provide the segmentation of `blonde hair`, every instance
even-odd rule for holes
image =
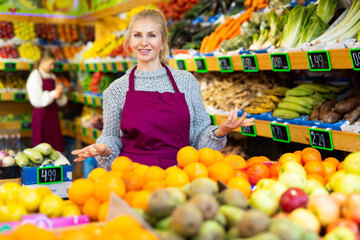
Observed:
[[[128,31],[126,34],[124,42],[124,49],[127,51],[129,48],[130,44],[131,34],[134,22],[141,19],[150,19],[159,24],[160,26],[161,37],[164,45],[164,49],[160,51],[160,61],[163,63],[168,64],[169,60],[169,47],[167,42],[168,38],[168,31],[166,25],[166,21],[164,16],[160,11],[151,9],[152,10],[148,9],[149,10],[144,10],[136,14],[131,18],[129,26]]]
[[[41,53],[40,60],[39,58],[36,62],[35,60],[34,67],[37,68],[41,65],[40,64],[41,60],[50,60],[48,59],[56,60],[56,57],[54,53],[49,49],[44,49]]]

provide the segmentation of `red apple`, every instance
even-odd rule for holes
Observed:
[[[297,208],[304,207],[306,207],[306,205],[308,201],[308,197],[306,193],[301,189],[297,188],[289,188],[288,190],[283,193],[280,199],[280,205],[281,207],[284,212],[290,212]]]
[[[310,198],[307,205],[307,208],[316,215],[320,222],[321,226],[326,226],[340,218],[340,208],[338,204],[333,198],[328,195],[317,195]]]
[[[337,220],[328,225],[326,229],[326,233],[330,232],[330,231],[336,227],[346,227],[353,231],[356,236],[359,232],[358,227],[356,223],[357,222],[352,221],[352,220],[340,218],[340,219]]]
[[[342,213],[345,218],[350,219],[354,221],[358,224],[360,225],[360,193],[353,193],[349,195],[348,195],[346,200],[345,201],[342,209]]]
[[[346,200],[347,196],[346,194],[339,192],[332,192],[330,195],[338,204],[341,208],[343,206]]]

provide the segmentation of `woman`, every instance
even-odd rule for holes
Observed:
[[[32,71],[26,83],[26,87],[30,102],[34,108],[32,118],[32,137],[33,147],[43,142],[49,143],[53,148],[61,152],[64,151],[64,146],[58,116],[58,106],[63,107],[67,102],[67,98],[64,93],[62,85],[56,85],[56,76],[51,72],[54,66],[56,60],[55,55],[46,49],[42,54],[36,69]]]
[[[237,121],[237,108],[229,114],[227,121],[218,127],[212,126],[202,101],[199,84],[193,75],[186,71],[181,71],[164,64],[168,62],[169,50],[167,43],[168,35],[165,20],[162,14],[155,10],[145,10],[132,17],[124,45],[125,49],[129,47],[138,60],[137,66],[128,70],[126,74],[111,84],[104,92],[104,103],[103,107],[104,127],[102,134],[94,144],[79,150],[73,150],[73,154],[80,156],[74,161],[81,161],[87,158],[96,156],[100,166],[109,169],[114,158],[120,155],[129,157],[132,161],[148,165],[155,165],[164,168],[176,165],[176,156],[179,149],[185,146],[190,145],[198,149],[208,147],[219,150],[223,148],[226,142],[226,134],[232,130],[241,126],[249,126],[254,124],[252,120],[245,120],[246,114]]]

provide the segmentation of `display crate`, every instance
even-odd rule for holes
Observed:
[[[19,178],[20,176],[20,171],[18,166],[12,166],[8,167],[0,167],[0,179],[10,179]]]

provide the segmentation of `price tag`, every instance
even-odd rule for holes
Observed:
[[[220,72],[233,72],[233,66],[231,57],[225,56],[223,57],[218,57],[218,60],[220,68]]]
[[[257,136],[256,127],[254,126],[251,126],[247,127],[241,127],[241,131],[242,135],[251,136],[251,137],[255,137]]]
[[[179,70],[187,70],[187,68],[185,60],[181,59],[178,59],[177,61],[176,59],[176,63]]]
[[[26,100],[26,93],[14,93],[14,102],[25,102]]]
[[[358,49],[350,49],[350,53],[352,62],[353,69],[356,70],[360,70],[360,48],[356,48]]]
[[[78,103],[78,93],[77,92],[73,92],[73,101],[76,103]]]
[[[288,143],[290,142],[290,136],[289,132],[288,127],[286,124],[274,123],[270,123],[270,126],[272,135],[272,139],[275,141],[283,142]]]
[[[63,63],[58,63],[58,62],[54,64],[54,66],[53,71],[56,72],[63,72]]]
[[[110,64],[111,68],[111,71],[114,73],[118,72],[117,71],[117,66],[115,62],[111,62]]]
[[[98,64],[97,63],[93,63],[93,70],[94,72],[98,72]]]
[[[92,98],[92,105],[93,107],[97,107],[96,97],[92,97],[91,100]]]
[[[215,118],[216,117],[212,114],[209,114],[210,117],[213,125],[216,125]]]
[[[76,133],[77,128],[76,123],[73,123],[73,132]]]
[[[16,71],[16,63],[14,62],[5,62],[4,65],[4,70],[7,71]]]
[[[257,72],[259,71],[258,66],[257,60],[255,55],[241,55],[241,58],[243,67],[243,71],[246,72]]]
[[[75,64],[75,68],[78,73],[80,70],[80,68],[79,64]]]
[[[331,132],[329,130],[321,129],[309,128],[310,142],[310,143],[312,147],[321,149],[333,151],[333,145]]]
[[[128,63],[126,61],[122,61],[121,64],[124,72],[126,72],[129,68]]]
[[[81,131],[83,136],[86,136],[87,134],[87,130],[83,125],[82,127],[82,131]]]
[[[107,63],[101,63],[102,68],[102,72],[105,73],[109,72],[108,71],[107,67]]]
[[[86,95],[83,95],[83,101],[84,105],[88,106],[86,105],[88,105],[88,100]]]
[[[307,52],[308,62],[310,71],[330,71],[331,69],[331,65],[328,51],[324,50],[320,51],[311,51]]]
[[[87,62],[87,64],[85,64],[86,72],[91,72],[90,66]]]
[[[92,132],[93,138],[95,141],[98,137],[98,130],[97,129],[93,129]]]
[[[31,122],[27,121],[21,121],[20,126],[21,130],[31,130]]]
[[[46,184],[59,183],[63,182],[63,170],[62,166],[53,166],[49,167],[39,167],[37,170],[37,183],[40,184]]]
[[[270,56],[272,67],[273,71],[278,72],[289,72],[291,69],[288,54],[286,53],[271,53]]]
[[[197,72],[201,73],[205,73],[208,72],[208,69],[205,58],[196,58],[194,59],[195,63]]]
[[[1,92],[0,94],[0,103],[1,101]]]
[[[100,105],[102,108],[103,104],[103,97],[101,97],[99,98],[100,102]]]
[[[34,68],[34,64],[32,63],[30,63],[29,68],[31,72]]]

